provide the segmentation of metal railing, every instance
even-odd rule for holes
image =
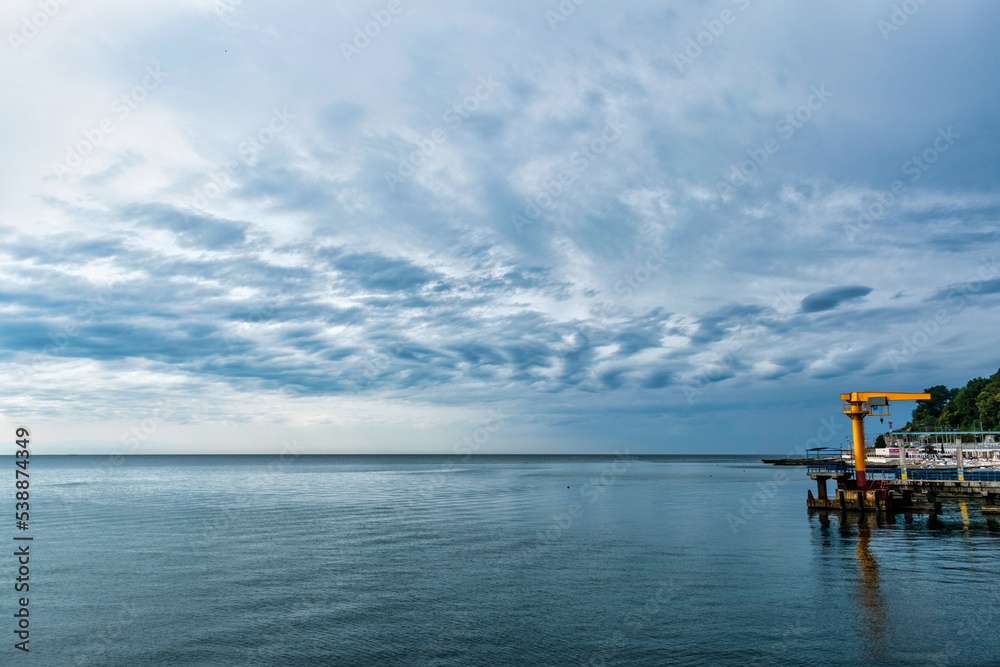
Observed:
[[[828,447],[824,448],[815,448],[806,451],[807,473],[820,472],[843,473],[853,474],[854,470],[853,461],[843,459],[844,450],[837,448]]]
[[[958,469],[942,470],[907,468],[908,480],[923,481],[958,481]],[[964,481],[1000,482],[1000,470],[964,470],[963,475]],[[897,469],[870,469],[866,472],[868,479],[901,480],[901,471]]]

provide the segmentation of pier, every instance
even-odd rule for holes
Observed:
[[[844,414],[850,418],[854,437],[854,446],[850,456],[843,450],[830,447],[817,447],[806,452],[806,473],[816,481],[816,497],[810,492],[806,501],[810,510],[897,512],[941,512],[941,498],[981,501],[984,515],[1000,515],[997,503],[1000,492],[1000,470],[965,470],[961,439],[956,441],[956,469],[907,469],[906,447],[899,447],[899,468],[868,468],[865,447],[865,416],[889,417],[889,401],[928,400],[932,395],[925,393],[882,392],[854,392],[839,395],[844,404]],[[832,498],[827,492],[827,483],[831,479],[836,485]]]
[[[899,447],[899,467],[867,469],[863,421],[866,416],[888,416],[890,400],[927,400],[931,394],[888,392],[857,392],[840,395],[844,405],[844,413],[852,420],[854,440],[852,452],[829,447],[809,449],[806,454],[807,475],[817,482],[817,496],[808,491],[807,505],[810,510],[839,511],[924,512],[937,513],[941,511],[941,498],[980,502],[984,515],[1000,516],[1000,470],[965,469],[962,440],[956,440],[956,467],[944,469],[911,468],[906,455],[906,447]],[[832,496],[828,493],[827,483],[832,480],[835,485]]]
[[[831,456],[840,457],[844,452],[832,447],[807,451],[807,475],[817,482],[817,496],[809,491],[807,501],[808,508],[818,510],[838,510],[904,512],[941,512],[941,499],[981,502],[983,513],[1000,517],[1000,470],[971,470],[909,469],[905,467],[888,469],[867,469],[865,488],[859,488],[853,463],[844,459],[830,461]],[[831,479],[835,485],[832,495],[826,490]]]

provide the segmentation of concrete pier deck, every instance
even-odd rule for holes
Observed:
[[[863,490],[858,489],[851,470],[845,466],[822,465],[809,467],[808,475],[817,482],[818,498],[809,492],[807,503],[810,509],[837,510],[868,510],[898,512],[940,512],[942,499],[954,499],[981,503],[983,514],[1000,515],[1000,470],[972,470],[878,469],[868,471],[869,487]],[[826,480],[834,480],[837,486],[832,497],[827,495]]]

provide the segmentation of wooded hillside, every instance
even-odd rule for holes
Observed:
[[[1000,430],[1000,370],[988,378],[977,377],[971,380],[962,388],[948,388],[942,384],[923,390],[931,394],[932,398],[926,401],[918,401],[906,430],[932,430],[936,427],[948,426],[958,430]]]

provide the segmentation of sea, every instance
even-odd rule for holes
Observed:
[[[1000,524],[973,507],[947,501],[939,517],[809,514],[806,490],[816,488],[802,468],[764,465],[760,456],[32,456],[30,467],[30,527],[11,536],[30,536],[30,593],[15,593],[16,557],[6,556],[1,651],[3,664],[144,666],[203,665],[742,665],[1000,665]],[[20,596],[30,599],[30,654],[14,649]]]

